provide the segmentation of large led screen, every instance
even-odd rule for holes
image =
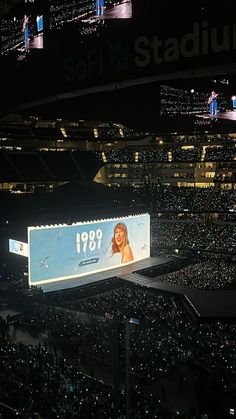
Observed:
[[[17,58],[22,59],[24,53],[32,49],[43,49],[43,15],[25,15],[23,16],[18,16],[2,18],[0,24],[0,31],[1,47],[0,49],[1,55],[6,55],[14,53]]]
[[[70,24],[77,24],[78,28],[78,31],[85,35],[98,29],[98,23],[108,19],[110,20],[117,19],[128,19],[132,18],[132,4],[131,0],[74,0],[72,3],[65,0],[49,0],[49,29],[60,29],[64,28]],[[84,24],[87,23],[87,26]]]
[[[8,8],[0,19],[0,55],[5,57],[3,61],[13,65],[13,57],[19,61],[25,61],[30,50],[42,50],[44,47],[44,14],[46,10],[43,0],[37,0],[29,1],[25,0],[15,2]],[[7,58],[8,55],[9,61]]]
[[[235,82],[226,75],[216,76],[195,79],[190,79],[173,81],[165,85],[160,85],[160,115],[190,115],[194,116],[197,115],[211,114],[211,99],[212,91],[216,92],[217,104],[217,115],[228,110],[232,109],[231,97],[234,92],[234,88]]]
[[[77,278],[86,275],[122,266],[150,257],[150,216],[147,214],[82,223],[75,223],[71,225],[32,227],[28,227],[29,259],[29,281],[30,285],[34,285],[72,278]]]
[[[28,255],[28,244],[23,242],[18,241],[13,239],[9,239],[9,252],[17,254],[21,256],[23,256],[27,257]]]

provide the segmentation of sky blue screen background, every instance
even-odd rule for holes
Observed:
[[[29,248],[29,277],[30,283],[45,282],[51,280],[66,279],[81,276],[120,266],[126,264],[121,264],[121,256],[119,252],[112,256],[111,249],[111,242],[116,224],[122,222],[126,224],[129,242],[135,261],[150,257],[150,216],[147,214],[137,216],[119,219],[102,221],[94,223],[76,225],[61,227],[50,227],[33,229],[29,228],[28,232]],[[78,253],[77,246],[77,232],[81,237],[82,232],[97,231],[99,228],[102,232],[102,238],[99,250],[97,237],[95,238],[96,246],[94,250],[89,249],[89,239],[85,250],[81,239],[80,253]]]

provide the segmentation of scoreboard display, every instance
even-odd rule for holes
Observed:
[[[150,257],[150,217],[148,213],[139,215],[81,223],[74,223],[71,225],[51,225],[36,227],[28,227],[29,261],[29,285],[38,285],[51,282],[76,278],[119,267]]]

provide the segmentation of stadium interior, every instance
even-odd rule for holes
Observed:
[[[234,62],[236,29],[230,4],[222,8],[222,15],[215,11],[213,2],[202,0],[193,5],[184,0],[182,6],[167,1],[161,5],[151,0],[110,1],[8,0],[0,4],[0,63],[3,72],[0,111],[0,261],[0,418],[45,419],[230,419],[236,415],[236,67]],[[80,275],[63,270],[64,253],[70,252],[69,245],[55,256],[57,276],[50,277],[47,257],[39,263],[46,273],[44,284],[34,284],[34,252],[54,251],[53,235],[31,245],[29,227],[40,232],[59,228],[72,231],[78,225],[107,225],[112,221],[117,229],[129,223],[130,218],[136,225],[126,242],[130,259],[123,264],[124,250],[119,264],[96,270],[92,267]],[[203,40],[211,23],[216,26],[222,22],[225,28],[216,54],[205,53],[189,62],[174,59],[154,68],[141,66],[133,72],[129,59],[131,40],[151,26],[152,46],[159,41],[153,35],[158,24],[163,38],[177,46],[174,34],[179,33],[190,49],[200,26]],[[99,253],[103,233],[100,229],[76,235],[77,253],[89,243],[91,253],[83,263],[93,264],[92,253],[97,245],[96,257],[112,260],[115,252],[111,243]],[[78,57],[74,81],[63,80],[60,62],[74,54]],[[140,241],[138,217],[150,216],[150,223]],[[217,92],[217,113],[209,115],[211,91]],[[24,255],[18,247],[11,250],[9,239],[24,246]],[[140,244],[145,257],[130,255]],[[81,57],[87,50],[92,53],[85,67]],[[232,45],[226,43],[232,28],[234,38]],[[213,43],[216,32],[214,28],[209,31]],[[109,60],[104,60],[103,51],[109,51]],[[107,49],[108,37],[115,50]],[[184,6],[187,22],[180,14]],[[156,50],[153,60],[161,59]],[[142,35],[143,46],[149,40]]]

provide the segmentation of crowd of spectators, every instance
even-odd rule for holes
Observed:
[[[154,207],[158,212],[167,211],[177,211],[210,212],[228,212],[234,210],[236,199],[236,189],[216,189],[212,187],[201,188],[199,187],[190,188],[170,186],[160,186],[158,187],[154,188],[150,187],[150,192],[153,196],[154,201]]]
[[[229,162],[234,161],[236,154],[236,150],[234,145],[209,146],[205,146],[205,150],[203,153],[203,147],[199,145],[192,146],[188,148],[184,148],[180,146],[175,145],[175,147],[166,145],[163,147],[158,144],[155,146],[137,146],[134,148],[125,148],[119,149],[115,148],[111,148],[107,150],[96,151],[95,153],[99,160],[103,160],[104,152],[106,157],[106,161],[109,163],[153,163],[158,162],[162,163],[169,162],[222,162],[222,161]]]
[[[214,182],[222,183],[226,182],[231,183],[235,183],[236,181],[236,173],[232,173],[233,172],[229,173],[225,173],[227,174],[221,173],[217,174],[214,179]]]
[[[225,288],[235,282],[236,274],[236,267],[235,262],[223,258],[222,256],[218,257],[208,255],[207,259],[202,261],[197,261],[175,272],[172,272],[164,275],[158,276],[158,280],[165,281],[175,284],[184,286],[197,288],[202,289],[220,289]]]
[[[73,417],[90,418],[114,417],[114,404],[111,395],[111,388],[102,382],[84,374],[80,373],[79,361],[73,360],[73,363],[58,355],[49,350],[45,344],[34,347],[30,345],[17,344],[6,341],[1,341],[1,357],[5,362],[0,364],[1,372],[1,388],[2,402],[8,405],[13,406],[18,414],[17,417],[24,418],[38,417],[43,418],[69,418]],[[39,412],[40,416],[32,416],[34,412]]]
[[[200,250],[223,251],[231,253],[236,253],[236,224],[216,223],[209,223],[205,224],[195,221],[186,221],[168,222],[153,220],[152,225],[152,243],[153,247],[168,248],[176,249],[176,248]]]
[[[38,332],[47,332],[48,341],[35,347],[12,342],[7,339],[1,341],[1,359],[5,361],[0,363],[1,373],[1,391],[3,402],[17,409],[23,418],[30,418],[33,412],[39,412],[42,417],[53,418],[68,418],[72,416],[84,418],[114,418],[114,400],[111,386],[94,378],[92,371],[88,376],[80,372],[83,361],[83,351],[86,344],[86,357],[90,356],[104,364],[112,361],[107,347],[112,346],[114,319],[118,319],[121,362],[125,362],[125,338],[128,326],[130,337],[130,376],[142,379],[143,386],[158,381],[167,373],[181,365],[188,365],[194,375],[194,386],[197,397],[201,398],[206,389],[210,392],[217,388],[222,397],[236,390],[235,374],[236,356],[235,326],[217,322],[209,324],[198,324],[187,313],[182,300],[177,297],[162,295],[157,292],[138,287],[122,286],[122,287],[90,297],[79,299],[76,292],[66,302],[61,293],[53,301],[58,306],[45,308],[38,305],[33,310],[20,317],[17,327]],[[133,388],[131,406],[131,418],[175,418],[177,414],[164,407],[162,394],[157,398],[147,394],[140,399],[140,391]],[[125,418],[125,392],[121,388],[118,418]],[[68,350],[68,342],[73,343],[74,353]],[[129,318],[138,319],[138,325],[131,324]],[[201,385],[205,379],[204,389]],[[93,347],[97,347],[96,354]],[[143,409],[145,405],[146,415]]]
[[[191,161],[193,162],[202,160],[201,159],[201,155],[202,151],[201,147],[195,147],[188,149],[176,148],[172,150],[172,157],[173,161]]]
[[[234,145],[229,146],[223,145],[219,146],[216,146],[206,147],[206,150],[205,161],[231,161],[235,159],[236,151],[236,149]]]
[[[130,325],[130,331],[133,338],[131,342],[131,350],[132,354],[130,366],[131,372],[148,379],[156,379],[175,366],[192,356],[194,349],[189,342],[186,346],[182,343],[183,339],[190,340],[200,339],[204,347],[204,330],[208,330],[207,326],[197,326],[186,314],[180,298],[171,296],[165,296],[146,289],[123,286],[118,289],[81,299],[75,298],[64,302],[61,296],[58,302],[63,308],[57,309],[50,308],[41,314],[37,311],[21,318],[20,324],[28,326],[34,322],[37,329],[50,330],[50,335],[59,337],[67,342],[71,339],[77,339],[78,348],[84,348],[84,342],[87,342],[86,353],[94,354],[93,345],[97,340],[98,350],[95,356],[104,360],[110,360],[108,348],[111,344],[112,330],[113,325],[111,319],[117,318],[121,324],[120,334],[125,324],[131,318],[139,319],[139,328]],[[196,336],[192,336],[191,332],[187,334],[187,327],[191,331],[195,330]],[[94,320],[88,320],[91,314]],[[226,263],[221,266],[225,269]],[[110,341],[105,343],[104,338]],[[209,365],[212,360],[208,359]],[[198,348],[202,346],[198,344]]]
[[[197,134],[183,135],[177,135],[173,134],[173,135],[166,137],[168,138],[168,142],[172,143],[188,145],[189,144],[201,144],[218,143],[220,144],[225,143],[229,143],[235,140],[234,137],[226,133],[195,133]],[[206,121],[202,119],[201,119],[200,121]]]

